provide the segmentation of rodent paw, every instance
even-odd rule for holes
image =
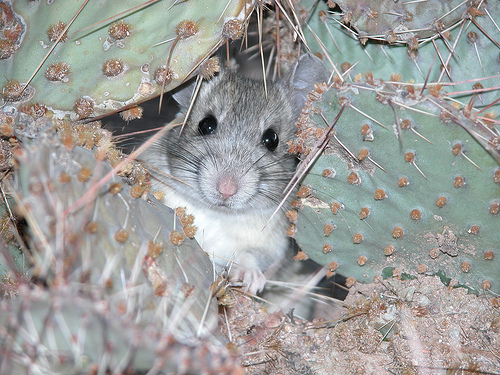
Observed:
[[[251,294],[256,294],[262,291],[265,285],[267,280],[261,270],[253,268],[249,269],[243,269],[236,267],[232,273],[233,277],[237,280],[241,280],[245,285],[243,289]]]

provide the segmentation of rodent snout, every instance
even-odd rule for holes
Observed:
[[[223,199],[227,199],[237,193],[238,189],[238,184],[234,177],[228,177],[224,176],[226,177],[221,178],[217,185],[217,189],[218,191],[221,195]]]
[[[223,207],[233,210],[238,210],[247,207],[249,201],[252,200],[257,192],[259,181],[259,176],[253,168],[245,172],[240,168],[232,166],[231,170],[224,169],[218,171],[213,168],[202,168],[200,171],[199,186],[202,193],[207,202],[215,207]]]

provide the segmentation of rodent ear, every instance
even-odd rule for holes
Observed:
[[[181,109],[186,109],[189,107],[191,99],[192,94],[195,88],[196,83],[196,79],[193,79],[191,83],[186,84],[177,89],[175,93],[171,94],[174,99],[179,105]]]
[[[297,112],[297,118],[306,101],[307,94],[314,89],[314,83],[319,83],[328,82],[330,74],[323,61],[316,56],[309,54],[305,54],[300,57],[291,70],[284,79],[293,91],[294,103],[294,107]]]

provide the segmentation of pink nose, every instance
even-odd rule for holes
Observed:
[[[237,184],[234,178],[230,177],[224,177],[219,181],[218,186],[218,190],[224,199],[227,199],[232,196],[237,192],[238,188]]]

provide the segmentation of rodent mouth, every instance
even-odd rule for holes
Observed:
[[[234,213],[242,212],[246,211],[249,206],[248,202],[240,202],[234,199],[229,198],[229,199],[218,198],[215,202],[211,200],[208,200],[211,207],[215,210],[222,212],[229,213],[229,212]]]
[[[235,204],[231,199],[226,200],[224,199],[219,199],[218,202],[214,203],[212,203],[213,206],[219,208],[226,210],[232,210],[236,209]]]

